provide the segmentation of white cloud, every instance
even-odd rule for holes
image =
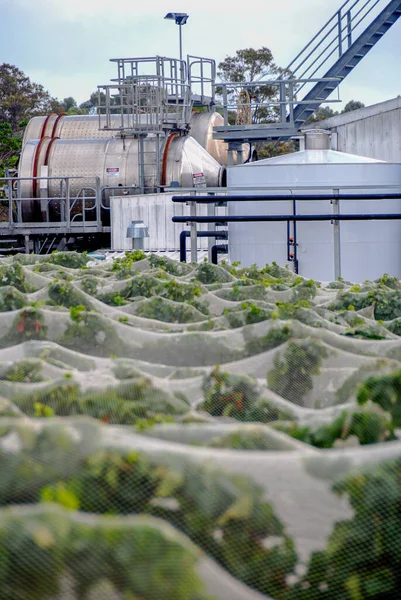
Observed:
[[[178,55],[178,31],[174,24],[162,20],[168,10],[189,12],[190,18],[183,30],[185,53],[215,58],[218,63],[227,55],[233,55],[238,48],[267,46],[272,49],[277,64],[285,67],[339,7],[341,0],[286,0],[285,4],[272,0],[255,0],[251,3],[237,3],[233,0],[205,0],[201,3],[197,0],[114,0],[0,0],[14,13],[16,24],[20,14],[43,16],[43,27],[35,30],[35,44],[24,47],[25,56],[33,57],[28,66],[31,78],[40,82],[54,95],[60,97],[72,95],[82,102],[98,84],[106,83],[113,74],[108,59],[115,56],[152,56],[157,55],[174,56]],[[397,95],[401,85],[401,77],[395,63],[400,48],[399,22],[390,33],[342,86],[342,97],[346,100],[354,97],[367,103]],[[49,31],[57,32],[57,48],[51,47],[59,52],[57,69],[45,60],[33,61],[39,46],[46,46]],[[21,44],[24,45],[24,35],[21,31]],[[372,85],[371,72],[376,74]]]

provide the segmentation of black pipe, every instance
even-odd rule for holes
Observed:
[[[186,262],[186,239],[191,236],[191,231],[185,230],[180,233],[180,262]],[[213,237],[217,239],[228,239],[228,231],[197,231],[197,237]]]
[[[353,221],[376,220],[401,220],[401,213],[388,213],[386,214],[349,214],[342,215],[338,214],[316,215],[255,215],[233,216],[176,216],[171,219],[176,223],[212,223],[249,222],[276,222],[299,221]]]
[[[343,194],[339,195],[319,194],[318,195],[312,194],[307,195],[303,194],[296,195],[292,194],[280,195],[248,195],[202,196],[173,196],[171,201],[180,203],[193,202],[207,204],[219,202],[236,201],[246,202],[249,201],[283,201],[287,200],[291,201],[295,199],[298,200],[374,200],[397,199],[401,199],[401,193],[382,193],[380,194]]]
[[[218,263],[218,254],[224,254],[228,253],[228,245],[224,244],[226,245],[216,245],[212,246],[211,253],[211,263],[217,265]]]
[[[294,262],[294,272],[298,275],[298,266],[299,268],[297,253],[297,222],[288,220],[287,223],[287,262]],[[293,214],[296,215],[296,200],[294,199],[292,203],[293,207]],[[293,231],[291,236],[291,222]]]

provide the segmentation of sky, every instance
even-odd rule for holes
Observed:
[[[2,27],[0,39],[0,61],[16,65],[34,81],[43,85],[51,95],[60,99],[72,96],[80,103],[88,99],[92,92],[115,76],[115,69],[109,58],[148,56],[178,56],[178,28],[174,23],[163,18],[168,11],[187,12],[190,16],[188,22],[183,28],[184,53],[213,58],[218,62],[242,48],[266,46],[270,48],[278,65],[285,67],[334,13],[339,9],[341,0],[254,0],[248,3],[243,0],[144,0],[0,0]],[[340,87],[340,97],[344,104],[352,99],[361,101],[368,105],[393,98],[401,94],[401,70],[398,65],[401,52],[401,19],[384,37]],[[332,106],[338,111],[345,105],[341,104]],[[386,0],[380,0],[382,6],[386,4]]]

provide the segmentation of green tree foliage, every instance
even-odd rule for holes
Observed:
[[[34,116],[47,114],[52,111],[54,100],[42,85],[32,82],[29,77],[14,65],[4,63],[0,65],[0,121],[9,123],[13,131],[17,131],[21,123]]]
[[[100,106],[105,106],[106,96],[104,92],[95,91],[90,95],[89,99],[79,105],[79,109],[80,109],[86,112],[80,114],[97,114],[97,109],[99,106],[99,99],[100,101]],[[118,98],[111,96],[110,99],[110,106],[117,105],[119,102]],[[120,111],[111,109],[111,113],[116,112],[118,113]]]
[[[312,116],[308,119],[307,124],[314,123],[328,119],[338,115],[343,114],[357,110],[365,107],[365,104],[360,101],[351,100],[346,104],[344,108],[341,112],[335,111],[328,105],[320,107]]]
[[[235,55],[230,57],[228,55],[218,66],[218,75],[223,82],[233,82],[237,83],[246,82],[252,82],[256,79],[265,77],[273,79],[285,73],[284,69],[276,65],[272,52],[266,46],[259,49],[248,48],[237,50]],[[276,108],[267,108],[260,105],[270,102],[276,101],[278,97],[278,87],[270,85],[260,85],[262,86],[252,87],[247,90],[252,100],[252,119],[254,123],[262,123],[273,122],[277,120],[278,114]],[[238,96],[242,88],[236,88],[229,90],[229,103],[235,105],[238,101]]]
[[[347,103],[342,112],[342,114],[363,108],[365,107],[365,104],[359,101],[352,100]]]
[[[72,97],[65,97],[62,103],[65,111],[66,113],[71,108],[77,108],[77,104],[76,100]]]
[[[330,106],[323,106],[313,113],[306,122],[306,124],[309,124],[319,122],[333,117],[338,115],[339,113],[334,111]]]
[[[251,82],[259,78],[274,79],[283,75],[287,72],[275,63],[273,55],[270,49],[266,47],[258,49],[249,48],[238,50],[234,56],[227,56],[218,66],[218,75],[223,82]],[[279,90],[277,86],[262,85],[255,87],[245,88],[251,100],[251,118],[253,123],[268,123],[277,121],[279,117],[278,106],[267,107],[262,105],[269,102],[274,102],[278,101]],[[296,144],[292,141],[276,143],[258,143],[256,147],[259,160],[288,153],[296,150]],[[239,102],[239,98],[242,88],[234,88],[229,90],[229,103],[234,108]],[[235,110],[229,110],[229,121],[234,124],[237,114]],[[221,92],[218,87],[217,92]]]
[[[4,177],[6,169],[15,169],[17,165],[19,153],[21,149],[22,141],[21,136],[14,133],[10,124],[6,122],[0,122],[0,177]]]

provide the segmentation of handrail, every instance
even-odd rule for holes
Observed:
[[[101,203],[100,178],[91,176],[75,176],[27,177],[9,176],[0,178],[0,190],[3,189],[5,197],[3,201],[8,202],[8,225],[10,229],[27,226],[52,228],[58,225],[68,228],[81,217],[80,225],[84,231],[87,226],[92,227],[96,226],[99,231],[103,228],[100,217]],[[35,181],[60,182],[58,195],[48,195],[47,188],[44,196],[27,197],[21,194],[21,183]],[[23,218],[23,206],[31,202],[36,203],[44,203],[41,210],[46,213],[43,222],[33,223],[28,219]],[[52,220],[49,215],[49,208],[54,201],[60,204],[60,213]],[[78,180],[84,184],[75,195],[71,196],[71,182]],[[95,218],[86,222],[85,211],[95,211]],[[81,210],[75,215],[71,213],[80,200],[82,204]],[[86,206],[86,202],[90,202],[91,206]],[[84,185],[90,181],[91,185]],[[96,187],[92,187],[94,182]]]
[[[225,202],[234,202],[238,201],[242,202],[275,201],[290,201],[294,200],[300,201],[323,200],[374,200],[401,199],[401,192],[397,193],[361,194],[322,194],[304,195],[300,194],[296,195],[291,194],[287,195],[254,195],[250,194],[236,195],[227,195],[223,198]],[[214,196],[173,196],[171,201],[179,203],[193,202],[203,204],[212,204],[220,201]]]
[[[382,213],[340,214],[314,214],[301,215],[297,214],[285,215],[258,215],[214,216],[175,216],[171,218],[174,223],[212,223],[259,222],[276,222],[299,221],[353,221],[376,220],[401,220],[401,213]]]
[[[352,43],[352,34],[368,17],[375,8],[380,4],[385,5],[384,0],[347,0],[334,14],[318,32],[306,46],[301,50],[288,66],[286,70],[291,76],[296,76],[301,69],[307,67],[304,71],[303,76],[314,69],[317,62],[322,55],[332,44],[336,44],[333,52],[331,52],[319,66],[318,69],[328,62],[334,51],[338,49],[340,58],[343,53],[343,42],[348,40],[348,48]],[[336,31],[334,38],[333,36],[324,50],[308,64],[309,59],[311,59],[316,51],[321,48],[328,38]],[[359,6],[360,8],[356,13],[352,14],[352,10]],[[356,20],[360,15],[360,20]],[[312,75],[316,73],[316,68],[315,70]]]

